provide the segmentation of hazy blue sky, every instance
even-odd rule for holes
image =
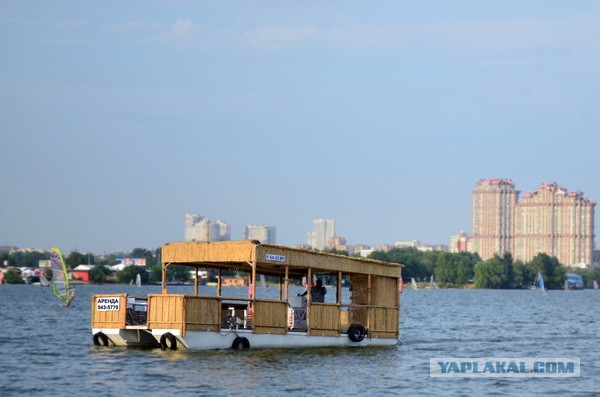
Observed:
[[[335,219],[337,233],[351,244],[376,244],[415,239],[423,242],[448,244],[451,235],[462,230],[471,233],[471,191],[479,178],[511,178],[522,193],[535,190],[544,182],[553,182],[594,199],[600,198],[600,131],[600,2],[596,1],[283,1],[75,1],[1,1],[0,6],[0,198],[0,245],[101,252],[148,248],[183,239],[185,213],[196,213],[231,224],[233,239],[241,238],[246,224],[276,225],[279,244],[303,244],[315,218]]]

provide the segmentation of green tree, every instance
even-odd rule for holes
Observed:
[[[173,281],[184,282],[189,281],[191,277],[190,272],[193,268],[187,266],[175,265],[171,265],[167,267],[167,281]]]
[[[540,272],[544,279],[545,287],[549,289],[562,289],[564,285],[566,270],[564,266],[562,266],[556,257],[552,257],[544,253],[539,253],[527,264],[531,272],[536,275]]]
[[[134,281],[139,273],[141,278],[142,283],[147,283],[149,278],[148,272],[146,271],[144,267],[133,265],[125,267],[122,271],[117,272],[116,277],[117,275],[117,280],[121,283],[130,283],[133,279]]]
[[[7,284],[24,284],[25,282],[22,278],[20,272],[16,269],[9,269],[5,272],[3,280]]]
[[[14,251],[9,256],[9,262],[14,266],[35,268],[39,266],[39,260],[44,259],[48,259],[48,254],[43,252],[33,251],[29,252],[21,251]]]
[[[456,278],[455,282],[459,285],[464,285],[473,281],[474,275],[474,270],[476,263],[480,262],[479,255],[465,252],[455,254],[457,257],[457,263]]]
[[[161,282],[162,278],[162,265],[158,264],[151,267],[150,277],[150,281],[155,282]]]
[[[76,251],[73,251],[68,254],[68,256],[64,258],[67,268],[72,269],[73,269],[82,264],[86,264],[88,261],[88,255],[80,253]],[[89,259],[91,262],[91,256],[90,254]]]
[[[520,260],[516,260],[513,264],[513,278],[511,284],[511,288],[520,289],[528,287],[533,281],[532,273],[529,268]]]
[[[5,265],[5,260],[9,265],[9,256],[8,252],[0,252],[0,267],[4,267]]]
[[[106,266],[102,265],[95,265],[90,271],[90,281],[94,283],[99,283],[97,284],[105,283],[107,279],[107,277],[110,273],[110,271]]]
[[[495,288],[493,289],[509,288],[512,280],[512,258],[510,254],[506,254],[502,257],[496,255],[486,261],[480,262],[475,266],[475,275],[474,280],[477,288]]]
[[[451,254],[446,252],[440,252],[437,256],[435,263],[435,277],[438,282],[443,283],[453,284],[456,282],[457,274],[457,258]]]

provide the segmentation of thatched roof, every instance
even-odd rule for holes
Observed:
[[[290,277],[294,275],[305,275],[308,268],[315,272],[325,273],[341,271],[345,273],[352,273],[367,274],[394,277],[400,277],[401,264],[380,261],[334,254],[317,252],[275,245],[257,244],[250,241],[226,241],[222,242],[174,242],[166,244],[162,247],[161,260],[164,265],[181,265],[244,270],[248,271],[252,263],[256,263],[258,273],[268,275],[283,275],[285,266],[289,266]]]

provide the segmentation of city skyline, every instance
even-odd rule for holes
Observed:
[[[0,244],[99,253],[158,247],[168,242],[182,240],[181,216],[196,209],[232,225],[231,239],[242,239],[244,225],[277,225],[277,243],[289,246],[305,242],[313,219],[335,219],[337,232],[351,244],[373,245],[400,240],[417,240],[433,244],[448,244],[451,235],[471,229],[471,192],[474,181],[484,178],[513,178],[524,190],[555,181],[596,199],[600,198],[600,163],[597,159],[600,89],[597,66],[600,61],[600,2],[509,1],[475,5],[470,1],[430,4],[384,0],[376,7],[356,1],[317,3],[209,3],[99,3],[49,2],[35,3],[7,0],[1,4],[0,41],[4,62],[0,63],[0,134],[2,170],[0,174]]]
[[[478,180],[473,191],[473,227],[469,251],[477,253],[484,261],[496,255],[511,254],[513,258],[527,262],[532,260],[538,253],[542,252],[557,258],[560,262],[568,266],[587,267],[593,264],[594,236],[594,220],[596,201],[589,198],[579,191],[571,191],[555,183],[542,183],[536,191],[530,191],[521,195],[514,182],[509,179],[494,178]]]

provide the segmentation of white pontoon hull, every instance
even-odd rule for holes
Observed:
[[[199,332],[187,332],[185,337],[180,336],[177,331],[166,329],[155,329],[151,331],[136,329],[119,330],[115,329],[93,329],[93,333],[102,332],[108,337],[111,346],[160,346],[163,335],[170,334],[176,338],[176,348],[193,350],[228,349],[234,348],[234,342],[237,337],[246,338],[250,348],[291,348],[324,347],[365,346],[393,346],[399,343],[396,338],[373,338],[365,337],[361,342],[353,342],[346,333],[338,336],[310,336],[303,332],[289,332],[285,335],[269,334],[256,334],[249,330],[239,330],[235,332],[224,328],[220,333],[203,331]],[[244,348],[240,344],[239,349]]]

